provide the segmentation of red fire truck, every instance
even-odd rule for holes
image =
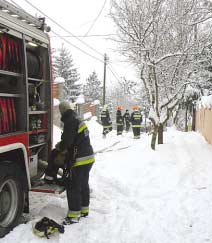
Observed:
[[[42,177],[44,170],[41,162],[46,161],[52,144],[52,79],[51,70],[50,47],[49,39],[47,33],[50,29],[46,25],[43,18],[37,19],[23,10],[5,1],[0,0],[0,237],[2,237],[18,224],[20,218],[23,212],[29,213],[29,191],[38,191],[51,192],[50,189],[42,188],[42,186],[35,187],[37,180]]]

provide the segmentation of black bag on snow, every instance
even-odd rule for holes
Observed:
[[[43,217],[42,219],[37,222],[33,228],[33,230],[34,234],[40,237],[44,237],[45,236],[48,240],[50,235],[56,232],[63,233],[64,233],[64,226],[57,223],[53,220],[46,217]]]

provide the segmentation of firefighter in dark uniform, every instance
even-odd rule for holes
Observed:
[[[123,115],[125,123],[125,127],[127,133],[128,132],[130,127],[130,114],[128,110],[127,109],[124,115]]]
[[[95,160],[94,155],[93,149],[90,143],[89,132],[87,127],[85,123],[80,120],[77,116],[69,102],[64,101],[60,103],[59,107],[61,115],[62,115],[61,120],[64,124],[63,132],[61,137],[61,141],[56,145],[56,149],[65,154],[65,158],[64,165],[68,164],[70,169],[70,174],[68,182],[71,184],[66,185],[67,198],[69,210],[65,219],[64,224],[70,224],[74,223],[79,222],[80,217],[84,217],[88,215],[89,211],[90,196],[89,181],[89,173]],[[46,171],[48,177],[48,167]]]
[[[117,135],[122,135],[124,123],[124,119],[121,112],[122,110],[122,106],[119,105],[117,108],[116,117],[117,131]]]
[[[104,105],[103,109],[100,116],[101,117],[101,121],[103,128],[103,137],[106,137],[106,134],[110,132],[111,130],[112,132],[112,122],[110,118],[110,115],[108,110],[107,105]]]
[[[134,111],[132,112],[131,117],[130,119],[133,131],[134,137],[135,139],[139,139],[140,137],[141,126],[142,120],[142,116],[139,110],[139,108],[136,104],[133,108]]]

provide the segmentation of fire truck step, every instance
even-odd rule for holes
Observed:
[[[31,191],[36,192],[51,193],[56,194],[60,194],[65,191],[65,187],[55,184],[46,184],[43,179],[36,181],[32,186]]]

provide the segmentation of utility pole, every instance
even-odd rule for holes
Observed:
[[[104,71],[103,86],[103,107],[105,104],[106,90],[106,69],[107,61],[109,60],[106,54],[104,54]]]

